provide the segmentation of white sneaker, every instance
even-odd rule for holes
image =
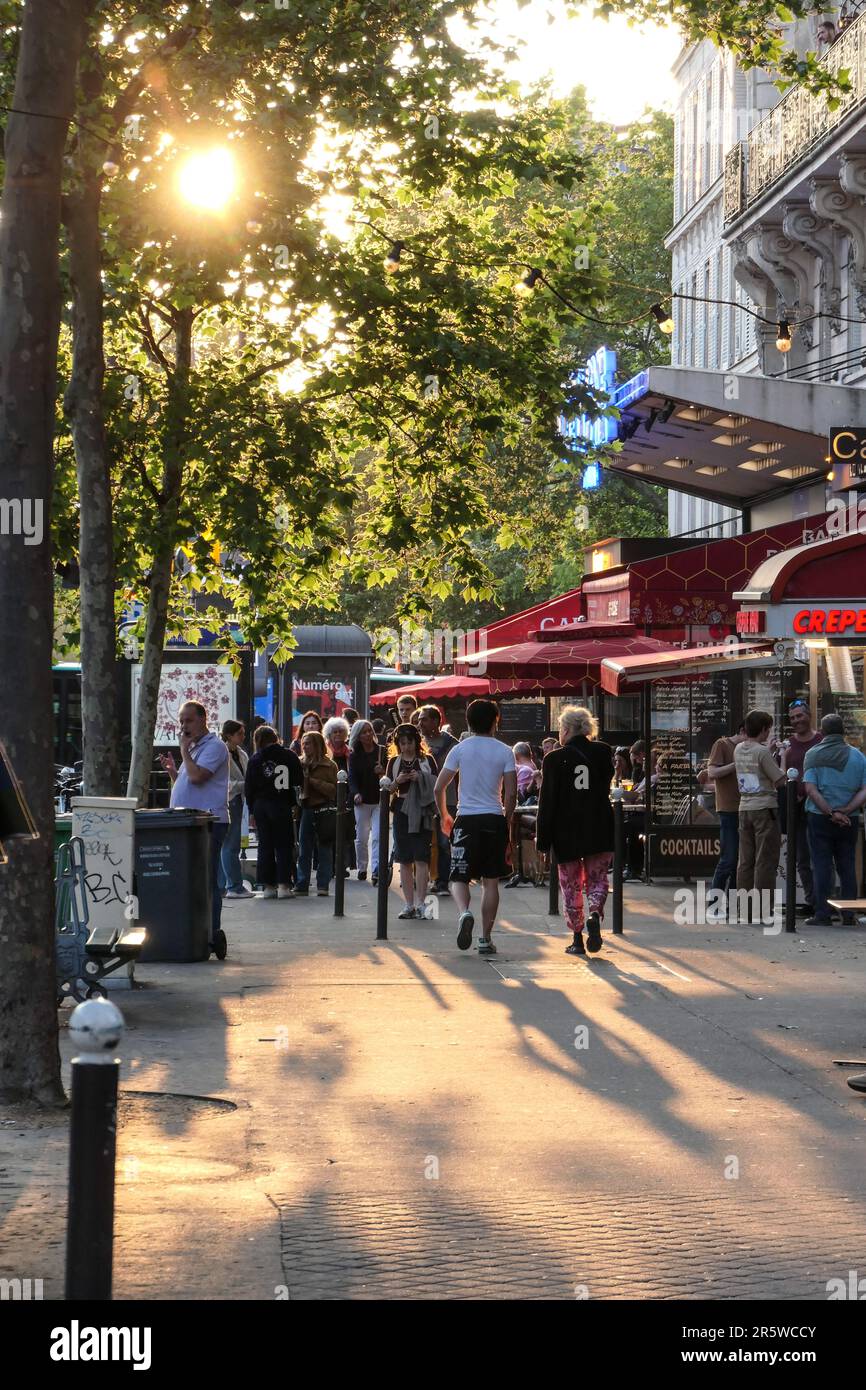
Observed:
[[[252,891],[250,888],[243,890],[228,890],[225,894],[225,899],[244,899],[251,895]]]
[[[294,897],[293,888],[289,885],[279,885],[277,892],[277,896],[280,900]]]
[[[278,896],[278,890],[274,887],[265,887],[259,896],[262,899],[276,899]]]

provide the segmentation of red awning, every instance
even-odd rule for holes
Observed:
[[[540,630],[554,630],[574,624],[584,613],[581,588],[577,588],[533,606],[516,614],[510,615],[491,623],[487,626],[466,634],[462,643],[462,650],[470,656],[486,648],[495,648],[527,640]]]
[[[487,679],[448,675],[415,685],[406,685],[394,689],[378,692],[369,699],[370,706],[392,706],[401,695],[413,695],[424,703],[435,702],[436,699],[478,698],[490,695],[490,684]]]
[[[644,656],[607,657],[603,660],[601,668],[601,686],[604,691],[613,695],[620,695],[626,692],[631,684],[661,678],[681,678],[715,672],[762,668],[774,661],[773,649],[765,644],[741,642],[683,649]]]
[[[710,627],[733,626],[739,605],[733,594],[746,587],[752,574],[763,561],[781,551],[812,542],[826,518],[820,517],[783,523],[735,537],[704,542],[682,550],[633,562],[620,573],[585,577],[582,587],[588,620],[620,619],[659,627],[691,624]]]
[[[459,661],[454,664],[458,672],[483,670],[490,682],[490,694],[577,694],[583,682],[595,686],[601,681],[601,663],[605,657],[634,656],[676,653],[679,649],[658,640],[635,635],[618,635],[614,624],[608,636],[581,640],[528,642],[479,653],[475,662]]]

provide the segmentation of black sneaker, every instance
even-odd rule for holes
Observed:
[[[373,873],[370,880],[372,886],[376,887],[378,884],[378,873]]]
[[[295,887],[294,892],[294,897],[303,896],[309,896],[309,887]]]
[[[582,934],[578,933],[574,937],[572,944],[564,950],[566,954],[585,957],[586,953]]]
[[[587,931],[586,950],[590,953],[594,954],[600,951],[602,947],[602,939],[600,919],[598,912],[592,912],[587,919]]]
[[[459,915],[459,930],[457,940],[458,949],[467,950],[472,944],[472,935],[474,924],[474,917],[471,911],[467,909]]]
[[[366,881],[367,875],[366,871],[361,871],[359,870],[357,874],[357,881]]]
[[[818,916],[816,915],[806,920],[804,925],[808,927],[821,926],[832,926],[833,924],[831,918]]]

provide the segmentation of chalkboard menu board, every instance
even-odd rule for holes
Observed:
[[[776,732],[782,727],[782,706],[783,702],[782,673],[778,667],[769,667],[755,671],[746,672],[746,691],[745,710],[764,710],[772,715]]]
[[[543,736],[547,733],[548,721],[546,700],[542,699],[537,701],[523,700],[508,700],[500,702],[500,720],[498,732],[500,736],[511,734],[531,736],[538,735]]]
[[[724,672],[713,672],[688,680],[657,681],[652,684],[651,726],[652,748],[660,753],[653,802],[653,819],[659,825],[703,823],[716,820],[703,801],[697,775],[699,766],[707,757],[717,738],[732,731],[734,720],[734,686],[732,676]]]

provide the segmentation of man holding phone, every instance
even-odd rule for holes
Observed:
[[[228,791],[229,783],[229,751],[227,745],[207,728],[207,712],[203,704],[190,700],[181,707],[179,713],[181,768],[177,767],[172,753],[161,753],[159,760],[172,782],[170,807],[204,810],[212,814],[211,854],[212,912],[210,950],[219,959],[224,959],[227,953],[227,942],[221,927],[222,898],[218,885],[220,853],[229,825]]]

